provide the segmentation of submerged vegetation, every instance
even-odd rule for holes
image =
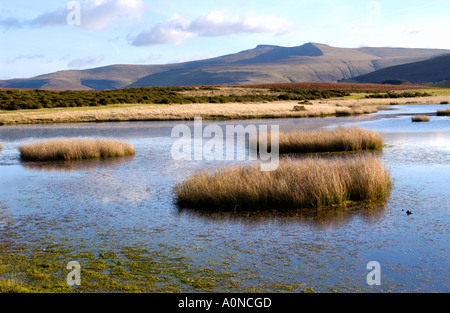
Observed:
[[[24,145],[20,147],[21,159],[28,161],[69,161],[117,157],[129,156],[135,154],[135,150],[132,145],[119,141],[99,139],[59,139],[55,140],[50,140]]]
[[[262,172],[258,166],[236,167],[212,173],[205,171],[197,173],[176,187],[177,202],[180,207],[211,210],[238,211],[248,211],[274,209],[295,210],[305,208],[313,208],[337,205],[344,205],[350,201],[369,201],[384,200],[389,196],[391,188],[391,180],[389,171],[384,168],[379,158],[373,155],[365,154],[360,156],[336,158],[329,160],[313,157],[300,161],[282,160],[277,170],[270,172]]]
[[[331,130],[309,131],[298,131],[287,133],[280,133],[279,138],[279,153],[313,153],[336,152],[344,152],[368,150],[377,150],[382,148],[383,144],[383,139],[381,135],[376,132],[355,126],[350,128],[341,127]],[[268,140],[269,144],[272,141]]]

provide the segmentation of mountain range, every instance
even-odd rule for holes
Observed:
[[[12,88],[62,90],[95,90],[116,89],[132,87],[161,86],[231,85],[300,82],[334,82],[349,79],[355,79],[362,82],[375,82],[363,75],[370,73],[374,75],[380,71],[399,66],[406,66],[419,62],[425,69],[435,57],[449,58],[450,50],[438,49],[430,49],[370,47],[354,48],[339,48],[317,43],[308,43],[297,47],[285,47],[270,45],[260,45],[253,49],[209,59],[172,64],[152,65],[113,65],[83,70],[66,70],[25,79],[14,79],[0,81],[0,88]],[[387,78],[401,78],[396,73],[386,72]],[[414,79],[409,82],[414,83]]]

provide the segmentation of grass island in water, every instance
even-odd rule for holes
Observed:
[[[376,132],[355,126],[350,128],[340,127],[330,130],[308,131],[297,131],[279,134],[279,152],[283,154],[294,153],[318,153],[341,152],[351,152],[382,149],[383,145],[383,137]],[[269,137],[268,143],[270,147],[271,141]]]
[[[232,211],[249,211],[273,209],[295,210],[305,208],[313,208],[337,205],[344,205],[350,201],[371,201],[384,200],[389,196],[391,188],[391,180],[389,171],[385,169],[377,156],[366,154],[349,157],[349,156],[330,159],[311,157],[301,161],[281,160],[277,170],[269,172],[262,172],[258,166],[233,167],[213,173],[202,171],[192,176],[182,183],[175,187],[179,207],[198,209]]]
[[[71,161],[119,157],[134,155],[136,151],[132,145],[121,141],[101,139],[55,139],[29,144],[27,144],[20,147],[21,158],[26,161]]]

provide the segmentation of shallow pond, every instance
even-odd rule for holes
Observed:
[[[171,148],[176,139],[170,137],[172,128],[181,122],[145,122],[9,126],[0,128],[1,151],[0,158],[0,242],[3,253],[25,254],[54,245],[65,246],[71,253],[60,255],[69,262],[74,251],[80,250],[98,253],[106,250],[117,251],[124,247],[141,247],[150,251],[165,250],[189,261],[190,266],[227,273],[236,284],[233,288],[218,284],[210,287],[210,291],[237,291],[244,290],[296,292],[311,288],[320,292],[449,292],[449,243],[450,199],[448,195],[450,184],[450,117],[431,116],[430,123],[411,123],[411,114],[435,113],[437,109],[447,109],[445,105],[412,106],[390,106],[376,114],[353,117],[240,121],[203,121],[204,126],[211,124],[224,126],[236,124],[279,125],[281,130],[305,129],[311,130],[342,125],[357,125],[380,132],[385,139],[386,146],[380,154],[382,161],[391,171],[395,186],[387,203],[335,209],[302,211],[293,213],[270,212],[245,214],[226,213],[204,213],[176,208],[173,187],[200,168],[223,166],[238,163],[229,161],[177,161],[172,158]],[[133,158],[56,164],[21,163],[18,148],[23,143],[54,137],[108,137],[121,139],[135,145],[136,154]],[[369,271],[366,264],[376,260],[381,266],[381,286],[369,286],[366,279]],[[178,284],[179,291],[196,291],[196,286],[185,282]]]

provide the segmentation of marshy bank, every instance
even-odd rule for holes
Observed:
[[[210,210],[239,211],[249,211],[275,209],[288,210],[296,210],[304,208],[313,208],[337,205],[341,206],[351,201],[371,201],[384,200],[389,197],[392,184],[389,171],[384,168],[379,158],[373,155],[366,154],[350,157],[340,157],[326,160],[318,157],[311,157],[301,161],[281,160],[277,170],[270,172],[262,172],[258,166],[233,167],[215,172],[203,171],[193,175],[184,182],[175,187],[179,207]]]
[[[349,107],[325,103],[316,103],[312,105],[308,105],[304,111],[295,111],[294,107],[298,105],[298,101],[290,101],[268,102],[261,101],[252,103],[211,103],[173,104],[152,104],[148,105],[136,104],[126,104],[97,107],[67,108],[61,108],[9,111],[0,111],[0,125],[36,124],[81,123],[121,122],[134,121],[189,121],[201,116],[205,120],[235,120],[258,119],[305,118],[314,118],[336,116],[346,116],[377,113],[377,106],[365,106],[361,108],[350,105]]]
[[[135,148],[130,144],[121,141],[101,139],[52,139],[45,141],[22,145],[19,149],[20,151],[21,159],[27,161],[71,161],[97,159],[120,157],[135,155]]]
[[[231,86],[163,87],[142,88],[102,91],[66,91],[62,92],[38,90],[0,90],[0,96],[3,100],[0,104],[0,125],[62,123],[142,121],[192,120],[196,117],[207,119],[236,119],[301,118],[339,116],[347,116],[376,113],[377,107],[392,104],[420,103],[424,104],[449,102],[450,96],[448,89],[439,89],[416,86],[406,86],[336,83],[296,83],[286,84]]]

